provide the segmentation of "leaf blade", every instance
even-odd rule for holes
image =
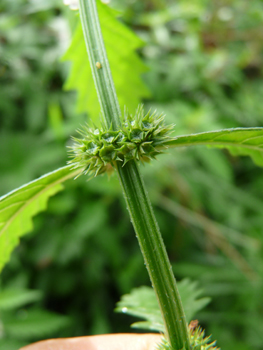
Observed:
[[[43,176],[5,195],[0,198],[0,272],[8,260],[12,251],[18,243],[20,237],[33,229],[32,217],[38,213],[46,209],[48,199],[55,194],[63,189],[62,182],[77,175],[80,170],[72,171],[69,166],[65,166]]]
[[[257,127],[253,128],[240,128],[226,129],[215,131],[179,136],[172,141],[166,144],[169,147],[182,147],[199,145],[203,145],[211,147],[223,148],[227,148],[232,155],[239,155],[250,156],[256,165],[263,166],[263,127]]]

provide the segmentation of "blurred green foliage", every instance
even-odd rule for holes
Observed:
[[[212,333],[219,346],[226,350],[263,349],[263,317],[262,190],[263,186],[262,169],[254,166],[250,159],[232,157],[222,151],[199,148],[183,151],[174,151],[142,169],[174,270],[177,278],[189,277],[198,281],[206,296],[213,298],[206,310],[198,313],[198,319],[208,334]],[[34,220],[35,231],[23,239],[1,276],[2,293],[6,290],[38,290],[43,297],[17,305],[11,310],[1,310],[0,338],[8,344],[5,349],[15,350],[24,343],[48,337],[81,335],[97,333],[129,331],[130,318],[113,313],[114,306],[122,294],[149,282],[146,270],[122,198],[117,178],[113,176],[110,180],[103,176],[86,183],[84,178],[66,183],[66,190],[51,199],[47,213],[38,215]],[[262,126],[263,115],[262,98],[263,86],[262,79],[263,43],[262,39],[263,1],[227,0],[211,2],[205,0],[185,1],[160,0],[130,1],[113,0],[112,5],[123,12],[122,20],[145,41],[145,46],[138,52],[149,70],[143,77],[152,97],[144,102],[146,106],[166,113],[167,123],[175,123],[177,134],[219,129],[224,127]],[[87,116],[76,113],[76,94],[63,91],[62,86],[68,74],[68,65],[58,61],[70,42],[70,29],[75,25],[76,17],[62,5],[61,1],[13,0],[2,0],[0,6],[0,143],[2,153],[0,160],[1,174],[0,195],[66,163],[65,147],[78,125],[85,122]],[[62,329],[54,327],[52,335],[46,331],[31,334],[25,339],[21,332],[11,333],[4,327],[4,318],[13,320],[36,312],[66,315],[70,321],[64,323]]]

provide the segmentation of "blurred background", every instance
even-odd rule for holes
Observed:
[[[130,332],[129,324],[135,320],[130,316],[113,313],[116,302],[133,288],[150,283],[126,209],[116,175],[109,180],[102,176],[87,182],[84,177],[65,183],[65,190],[49,200],[48,210],[34,218],[34,231],[24,236],[1,275],[0,306],[0,347],[4,350],[16,350],[24,344],[46,338],[116,332]],[[238,350],[263,349],[263,209],[262,205],[263,183],[262,169],[255,166],[249,158],[234,158],[224,151],[202,148],[175,151],[161,156],[156,162],[141,168],[177,279],[188,277],[198,282],[205,296],[211,296],[211,302],[196,318],[223,350]],[[144,101],[145,107],[165,112],[167,123],[175,123],[177,135],[225,128],[263,125],[263,4],[261,0],[224,0],[218,1],[196,0],[175,1],[163,0],[114,0],[109,3],[122,13],[121,20],[146,42],[138,52],[148,70],[142,77],[149,91],[149,98]],[[87,115],[76,112],[76,93],[62,90],[71,65],[59,60],[69,45],[77,17],[58,0],[2,0],[0,6],[0,195],[65,164],[67,160],[66,145],[77,127],[87,121]],[[6,295],[10,303],[4,303]]]

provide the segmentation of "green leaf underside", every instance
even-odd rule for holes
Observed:
[[[114,82],[118,97],[121,109],[127,106],[129,110],[134,111],[143,98],[151,96],[149,91],[141,79],[141,74],[148,70],[135,51],[145,43],[124,25],[115,18],[115,12],[107,6],[98,1],[97,4],[99,13],[103,36],[110,64]],[[72,67],[68,78],[64,86],[66,90],[77,90],[78,94],[77,101],[77,110],[79,113],[88,112],[90,117],[97,122],[99,119],[100,109],[90,67],[87,62],[88,58],[80,22],[74,34],[71,45],[62,60],[68,60],[72,61]],[[101,62],[102,68],[103,70],[103,62]]]
[[[134,328],[139,328],[154,331],[159,331],[164,333],[165,330],[159,306],[153,289],[149,287],[144,286],[132,290],[130,294],[122,296],[121,301],[117,302],[116,312],[122,312],[127,314],[145,319],[146,321],[137,322],[131,325]],[[188,279],[185,279],[177,283],[186,316],[187,322],[189,322],[197,312],[203,308],[209,303],[210,299],[208,297],[197,299],[202,294],[202,290],[197,287],[197,283],[193,282]]]
[[[180,147],[201,145],[205,145],[210,147],[227,148],[232,155],[239,156],[250,156],[255,163],[260,166],[263,166],[263,127],[257,127],[255,128],[236,128],[195,134],[183,136],[179,136],[174,140],[169,142],[168,145],[170,147]]]
[[[20,237],[33,229],[32,217],[38,213],[46,209],[48,199],[55,194],[63,189],[62,184],[66,180],[76,176],[80,170],[72,171],[69,166],[65,166],[43,176],[15,190],[0,198],[0,272],[5,264],[9,260],[11,252],[19,242]]]

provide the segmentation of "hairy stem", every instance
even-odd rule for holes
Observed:
[[[121,125],[120,117],[121,113],[113,81],[105,47],[100,27],[96,5],[96,0],[82,0],[80,3],[80,17],[87,50],[90,62],[93,78],[97,92],[97,94],[101,108],[102,114],[108,128],[112,125],[113,129],[118,129]]]
[[[123,190],[127,205],[131,218],[144,258],[146,266],[162,312],[166,329],[166,335],[173,349],[179,350],[185,346],[185,350],[190,348],[189,344],[186,321],[180,297],[172,270],[158,226],[143,181],[136,163],[133,161],[127,163],[125,167],[118,166],[118,174]]]
[[[145,260],[146,266],[162,312],[166,329],[166,335],[171,345],[171,349],[178,350],[183,349],[190,350],[189,340],[186,321],[181,301],[172,270],[162,238],[141,176],[136,161],[129,161],[123,168],[119,163],[117,166],[117,171],[127,205],[136,234]],[[102,111],[107,126],[111,125],[115,130],[121,125],[120,116],[120,109],[108,62],[101,32],[95,0],[80,0],[80,11],[82,26],[94,80]],[[101,66],[97,64],[99,62]]]

